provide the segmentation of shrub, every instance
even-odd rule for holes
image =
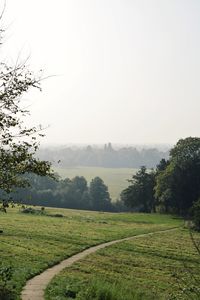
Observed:
[[[0,299],[3,300],[12,300],[16,299],[16,294],[14,290],[14,286],[11,283],[12,276],[13,274],[13,270],[11,266],[7,267],[8,266],[1,266],[0,269]]]
[[[31,207],[26,207],[28,208],[23,208],[21,211],[21,213],[30,214],[43,215],[47,214],[46,213],[43,207],[40,209],[35,209]]]

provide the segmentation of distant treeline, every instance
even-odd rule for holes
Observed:
[[[102,211],[126,211],[129,209],[124,206],[121,201],[112,204],[109,192],[108,193],[108,188],[100,177],[96,177],[91,181],[89,186],[86,180],[83,176],[77,176],[72,179],[67,178],[65,179],[61,179],[57,176],[57,181],[49,177],[43,177],[33,174],[26,174],[25,177],[29,182],[30,186],[25,188],[18,188],[15,193],[9,195],[12,199],[15,202],[29,205],[33,205],[49,207],[55,207],[77,209],[93,210]]]
[[[134,147],[125,147],[117,149],[114,149],[110,143],[105,144],[103,148],[93,147],[89,145],[84,148],[75,148],[71,147],[61,148],[46,148],[39,151],[38,155],[40,159],[48,160],[56,164],[59,160],[61,167],[88,166],[96,167],[119,168],[138,168],[142,165],[144,165],[148,168],[155,168],[156,166],[162,158],[168,159],[169,155],[169,151],[161,151],[155,148],[143,149],[140,150]]]

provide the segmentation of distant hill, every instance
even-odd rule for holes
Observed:
[[[78,146],[76,147],[72,146],[60,147],[52,147],[40,149],[38,152],[38,157],[41,159],[48,160],[52,162],[54,166],[67,167],[85,166],[92,167],[119,168],[138,168],[144,164],[147,168],[155,168],[159,161],[163,158],[167,159],[169,155],[169,150],[161,150],[157,148],[138,148],[131,146],[113,148],[112,144],[108,143],[102,147],[89,145],[82,147]],[[58,160],[60,162],[58,165]]]

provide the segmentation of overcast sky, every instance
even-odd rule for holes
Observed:
[[[200,136],[200,0],[50,0],[7,0],[6,11],[4,15],[4,25],[8,26],[1,54],[2,59],[12,59],[14,63],[19,55],[21,61],[30,55],[29,65],[32,70],[36,71],[43,69],[45,75],[56,75],[42,82],[43,92],[31,92],[24,97],[31,105],[31,120],[32,124],[50,125],[43,143],[103,143],[109,141],[115,143],[175,143],[178,139],[188,136]]]

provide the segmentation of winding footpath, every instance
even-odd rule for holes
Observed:
[[[108,242],[93,246],[85,250],[66,259],[62,261],[58,264],[46,270],[42,273],[34,277],[28,281],[27,282],[21,294],[21,299],[24,300],[44,300],[44,293],[47,286],[53,278],[56,275],[60,272],[67,267],[69,267],[74,263],[84,258],[88,255],[106,247],[110,246],[114,244],[130,240],[140,237],[148,236],[149,235],[153,235],[157,233],[165,232],[175,230],[177,229],[177,227],[175,228],[167,229],[148,233],[137,235]]]

